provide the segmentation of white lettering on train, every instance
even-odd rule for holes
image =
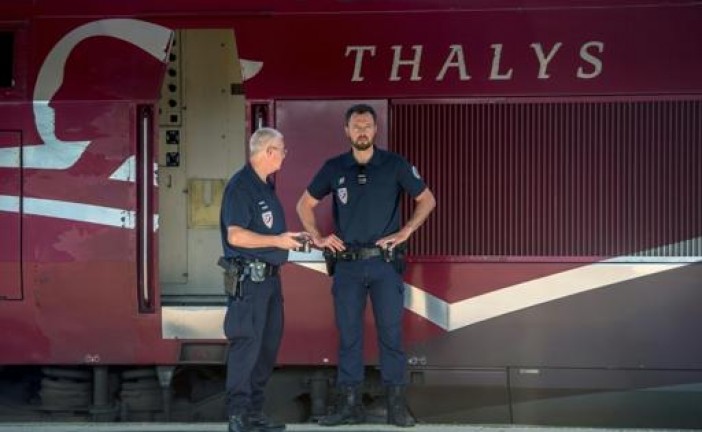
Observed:
[[[405,60],[401,59],[402,45],[395,45],[391,47],[394,52],[392,67],[392,69],[389,80],[392,81],[397,81],[401,80],[399,73],[399,66],[411,66],[412,69],[410,81],[421,81],[421,77],[419,74],[423,47],[420,45],[413,45],[412,48],[414,52],[414,56],[409,60]]]
[[[604,50],[604,43],[597,41],[590,41],[582,46],[580,50],[580,57],[593,66],[593,70],[587,73],[582,66],[578,68],[577,77],[583,79],[591,79],[600,75],[602,71],[602,60],[590,53],[589,48],[592,47],[596,48],[600,55]]]
[[[392,45],[387,52],[375,45],[347,45],[344,56],[353,60],[353,69],[351,75],[351,82],[365,82],[364,67],[371,69],[382,56],[393,54],[388,79],[393,82],[407,80],[414,82],[422,82],[426,73],[426,66],[423,62],[423,56],[426,52],[424,45]],[[601,56],[605,47],[604,41],[588,41],[579,48],[579,58],[581,62],[573,72],[578,79],[595,79],[603,73],[603,63]],[[456,77],[460,81],[469,81],[472,76],[464,47],[460,44],[451,44],[448,48],[448,52],[434,80],[440,82],[448,78]],[[492,52],[489,73],[485,74],[489,81],[508,81],[514,79],[515,68],[519,65],[511,64],[502,57],[510,52],[502,43],[494,43],[490,45]],[[557,42],[549,47],[540,42],[534,42],[528,45],[537,59],[538,69],[534,70],[532,76],[539,80],[549,80],[552,76],[548,69],[553,60],[562,52],[563,42]],[[521,72],[522,77],[529,76]]]
[[[508,69],[505,73],[499,73],[502,54],[502,44],[494,44],[490,46],[493,50],[493,56],[491,72],[489,80],[509,80],[512,78],[513,70],[512,68]]]
[[[458,44],[450,45],[451,50],[444,63],[441,70],[435,79],[438,81],[443,81],[446,73],[451,66],[457,68],[459,75],[459,80],[464,81],[468,80],[471,78],[467,71],[464,52],[462,46]]]
[[[553,46],[548,55],[544,55],[543,46],[539,43],[533,43],[530,45],[535,52],[539,62],[540,67],[539,68],[538,79],[547,79],[551,76],[547,72],[548,63],[552,60],[556,53],[563,44],[559,42]]]
[[[361,70],[364,54],[369,51],[371,57],[375,56],[376,50],[376,46],[347,46],[346,52],[345,56],[348,57],[351,53],[355,52],[355,59],[353,75],[351,81],[363,81],[364,79],[361,75]]]

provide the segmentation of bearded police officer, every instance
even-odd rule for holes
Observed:
[[[286,232],[283,208],[268,177],[280,169],[286,153],[283,137],[276,129],[262,128],[252,134],[249,144],[250,155],[249,162],[230,179],[223,196],[220,223],[224,254],[219,264],[225,268],[225,289],[228,294],[228,305],[223,328],[229,343],[226,388],[229,417],[229,432],[270,431],[284,430],[285,425],[274,422],[263,414],[264,389],[274,367],[283,332],[283,303],[279,273],[280,266],[287,261],[288,251],[303,246],[298,240],[303,233]]]
[[[328,160],[317,173],[297,204],[297,212],[305,229],[309,232],[315,245],[326,250],[328,268],[333,274],[333,293],[336,322],[340,337],[337,389],[341,396],[334,413],[321,419],[319,424],[328,425],[363,423],[365,416],[361,400],[361,388],[364,378],[363,349],[363,321],[367,295],[371,298],[379,342],[381,374],[388,396],[387,423],[402,426],[413,426],[414,420],[407,410],[404,394],[406,379],[406,360],[402,345],[402,316],[404,309],[404,285],[402,280],[404,243],[420,226],[435,207],[435,198],[415,168],[399,155],[373,146],[373,141],[377,131],[376,114],[370,105],[353,105],[346,113],[345,132],[351,143],[351,151]],[[318,230],[313,210],[326,194],[333,194],[334,233],[324,236]],[[401,228],[399,203],[402,190],[415,200],[415,209],[410,219]]]

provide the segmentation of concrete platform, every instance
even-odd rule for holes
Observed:
[[[597,428],[574,428],[504,425],[442,425],[422,424],[412,428],[403,428],[371,424],[352,426],[326,427],[311,424],[289,424],[286,430],[292,432],[374,432],[395,431],[418,432],[651,432],[672,431],[672,429],[619,429]],[[226,423],[61,423],[0,423],[0,432],[226,432]]]

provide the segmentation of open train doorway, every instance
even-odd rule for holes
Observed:
[[[162,305],[224,304],[221,276],[216,264],[221,248],[219,217],[222,192],[231,174],[245,163],[246,111],[241,64],[237,52],[233,29],[176,30],[162,88],[159,110],[158,179],[158,209],[159,219],[158,242],[159,280]]]

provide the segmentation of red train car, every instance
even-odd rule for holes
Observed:
[[[406,342],[410,367],[410,406],[420,421],[448,421],[702,428],[702,345],[696,332],[702,325],[702,172],[702,3],[695,1],[504,0],[496,1],[227,1],[68,2],[17,0],[0,4],[0,326],[1,418],[71,412],[101,418],[221,419],[224,299],[216,259],[220,254],[218,215],[222,188],[231,173],[245,162],[245,137],[260,124],[281,129],[290,152],[276,180],[292,228],[299,227],[293,206],[322,160],[346,148],[341,113],[352,102],[364,100],[377,108],[380,120],[379,146],[397,151],[416,163],[437,197],[437,211],[410,242],[411,261],[406,276]],[[337,354],[328,279],[319,254],[294,254],[284,271],[286,330],[269,404],[279,415],[298,422],[322,413]],[[372,408],[380,398],[371,314],[367,315],[368,403]],[[318,216],[330,226],[328,207]]]

